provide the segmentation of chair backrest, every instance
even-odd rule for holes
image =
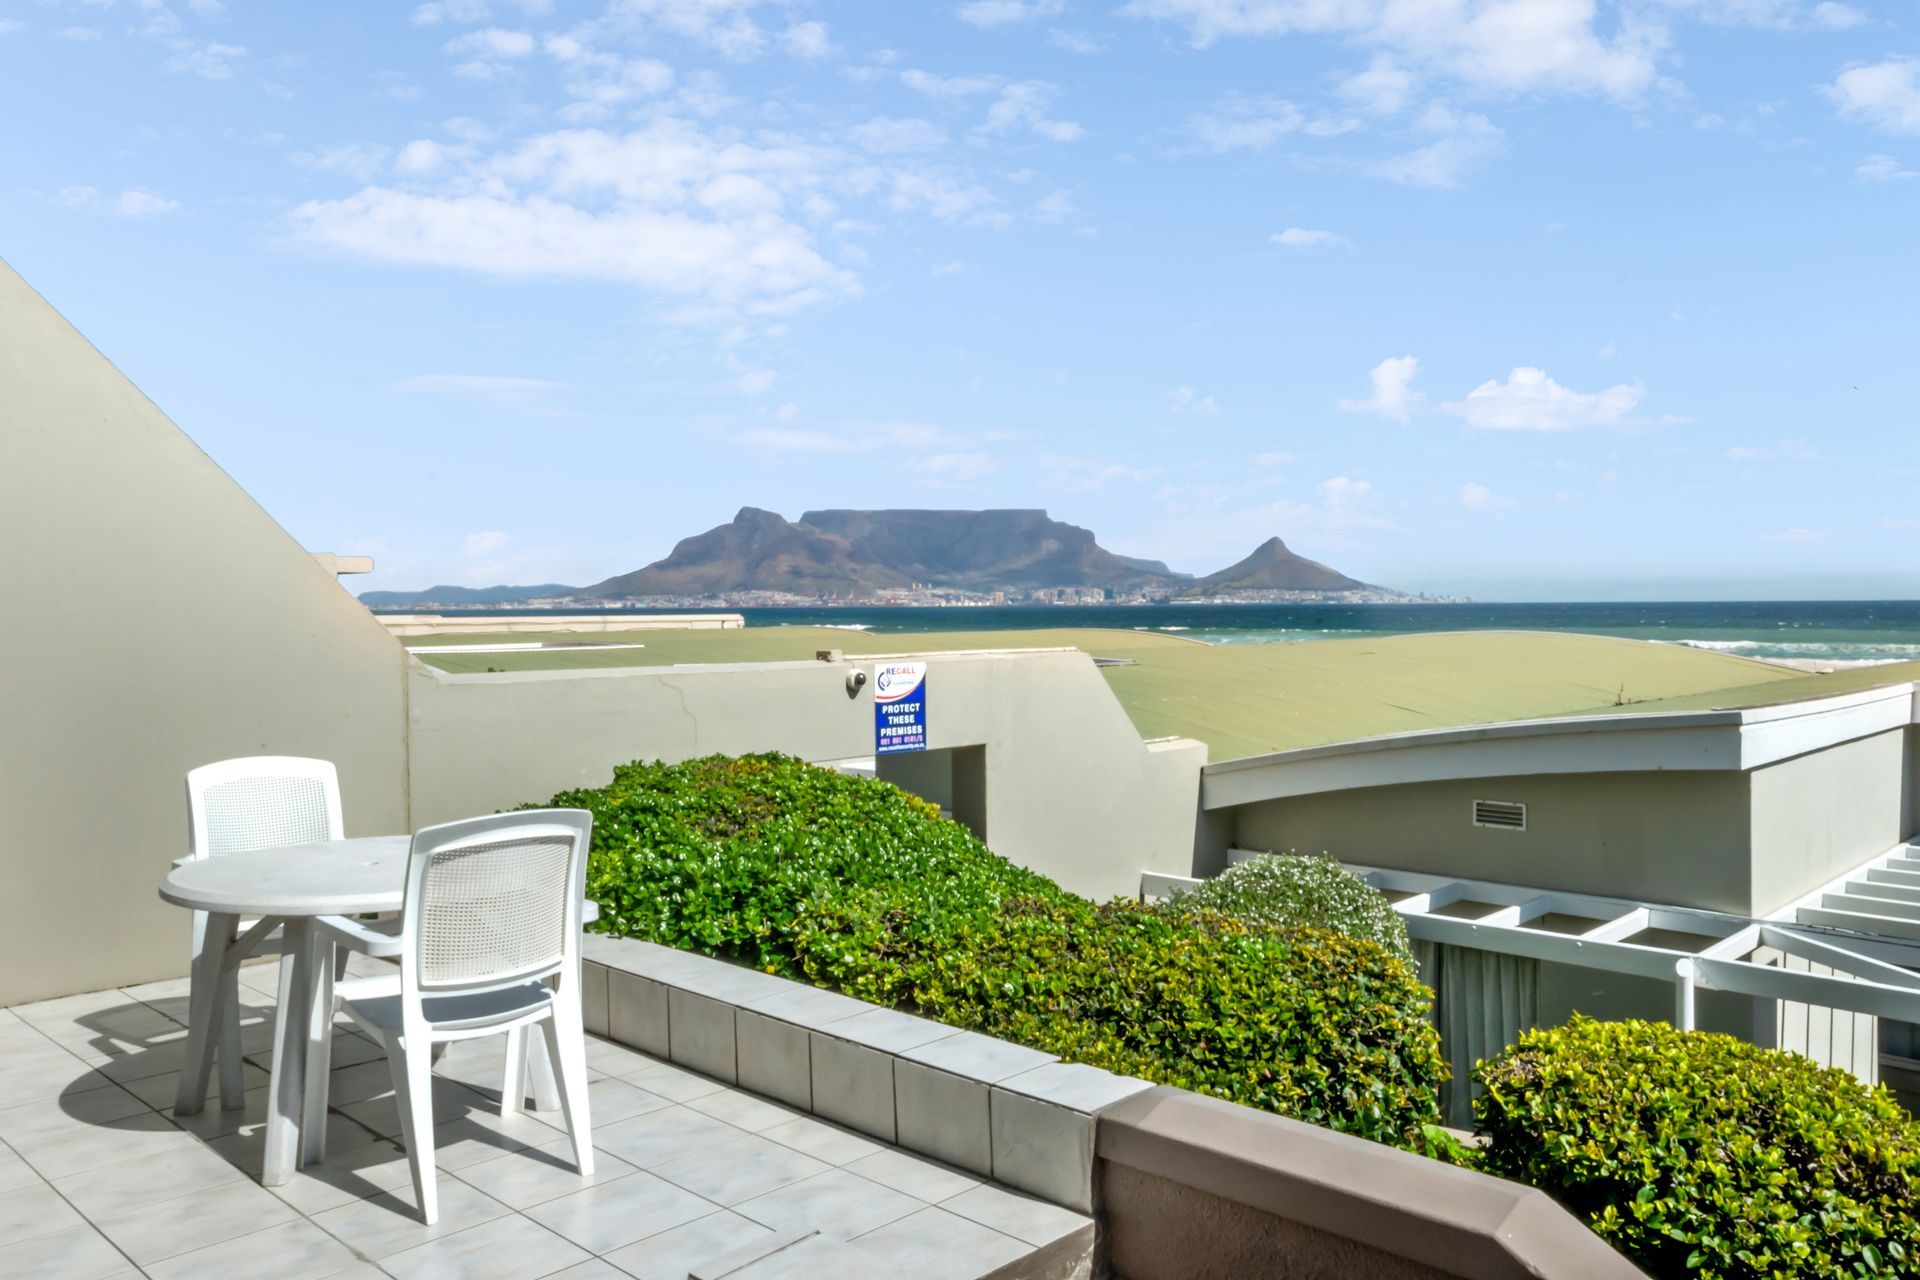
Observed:
[[[198,858],[257,849],[341,839],[344,834],[337,769],[330,761],[298,757],[264,756],[226,760],[196,768],[186,775],[189,816],[189,856]]]
[[[492,989],[565,973],[569,982],[577,972],[582,903],[592,817],[582,809],[550,809],[506,813],[423,828],[413,837],[403,907],[402,987],[410,1007],[419,995]]]

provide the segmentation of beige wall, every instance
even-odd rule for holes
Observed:
[[[1330,853],[1345,861],[1373,866],[1743,913],[1748,911],[1751,883],[1747,867],[1749,806],[1746,775],[1739,772],[1551,775],[1413,784],[1351,790],[1262,802],[1235,808],[1234,844],[1248,849]],[[1527,803],[1528,830],[1521,832],[1473,827],[1469,818],[1475,798]]]
[[[1910,730],[1900,729],[1833,746],[1756,770],[1751,775],[1751,914],[1766,915],[1821,887],[1859,864],[1886,851],[1910,832],[1908,791],[1912,775],[1907,753]]]
[[[860,663],[791,663],[456,676],[413,663],[409,679],[413,818],[420,824],[546,799],[564,788],[605,784],[615,764],[642,758],[683,759],[711,753],[779,750],[817,761],[870,755],[873,743],[872,682],[850,699],[846,674]],[[997,852],[1092,897],[1136,894],[1142,869],[1189,873],[1203,744],[1186,741],[1143,743],[1089,657],[1065,651],[933,656],[927,677],[930,748],[983,748],[968,790],[984,797],[986,836]]]
[[[0,632],[0,1005],[182,972],[186,964],[188,917],[157,899],[156,885],[186,844],[183,775],[194,766],[224,757],[267,753],[321,756],[339,763],[350,832],[389,831],[405,827],[401,653],[398,643],[226,475],[11,270],[0,263],[0,539],[6,571],[0,592],[13,612]]]

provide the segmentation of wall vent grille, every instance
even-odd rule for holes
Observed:
[[[1485,800],[1476,799],[1473,803],[1472,824],[1477,827],[1524,831],[1527,827],[1527,810],[1525,803]]]

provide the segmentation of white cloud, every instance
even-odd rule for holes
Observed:
[[[363,183],[372,181],[386,169],[391,152],[386,146],[364,143],[347,143],[291,153],[288,158],[299,167],[330,173]]]
[[[1051,28],[1048,33],[1047,43],[1052,46],[1070,52],[1083,55],[1092,55],[1104,52],[1107,47],[1102,39],[1089,33],[1073,29],[1059,28]]]
[[[1915,171],[1906,168],[1895,157],[1885,154],[1875,154],[1864,157],[1855,167],[1855,174],[1860,180],[1879,182],[1911,179],[1916,176]]]
[[[773,370],[763,369],[752,369],[741,374],[737,380],[738,389],[745,394],[752,395],[762,394],[771,390],[778,380],[778,375]]]
[[[1504,147],[1504,133],[1481,114],[1459,115],[1437,104],[1421,116],[1419,131],[1439,136],[1434,142],[1375,165],[1375,175],[1403,185],[1439,189],[1456,188],[1465,174],[1499,153]]]
[[[1063,190],[1057,190],[1035,201],[1033,208],[1035,216],[1041,221],[1056,224],[1066,222],[1074,218],[1080,212],[1072,200],[1070,192]]]
[[[1769,446],[1733,446],[1726,451],[1726,459],[1733,461],[1764,462],[1783,461],[1815,461],[1820,457],[1819,453],[1803,440],[1784,440]]]
[[[537,44],[529,32],[490,27],[468,33],[448,41],[445,47],[448,52],[468,59],[454,68],[454,74],[473,79],[491,79],[508,71],[513,63],[532,54]]]
[[[1210,415],[1218,412],[1218,405],[1212,395],[1201,395],[1192,388],[1183,386],[1168,392],[1163,397],[1170,411],[1176,414]]]
[[[0,17],[0,36],[15,34],[27,29],[26,24],[17,19],[9,17]]]
[[[632,283],[670,297],[762,314],[782,312],[858,291],[852,273],[826,259],[805,227],[786,212],[787,201],[815,194],[839,162],[830,153],[798,143],[761,146],[710,134],[690,122],[659,118],[628,134],[581,128],[534,136],[498,153],[461,160],[434,188],[369,186],[348,197],[302,203],[289,217],[295,237],[303,243],[377,261],[448,267],[502,276],[590,279]]]
[[[525,403],[543,398],[555,392],[569,389],[569,384],[558,381],[514,376],[454,374],[427,374],[404,378],[394,384],[397,389],[409,392],[509,403]]]
[[[1459,488],[1458,497],[1461,504],[1469,510],[1496,513],[1510,509],[1516,505],[1514,500],[1499,494],[1487,486],[1479,483],[1466,483]]]
[[[1835,535],[1833,530],[1802,527],[1791,527],[1777,532],[1760,535],[1761,540],[1780,544],[1810,544],[1828,541]]]
[[[1296,227],[1290,227],[1270,237],[1271,242],[1277,246],[1304,250],[1338,246],[1346,243],[1342,237],[1333,232]]]
[[[1038,81],[1024,81],[1005,85],[989,108],[986,119],[979,127],[979,132],[993,134],[1023,127],[1042,139],[1064,143],[1077,141],[1085,132],[1080,124],[1051,118],[1047,110],[1059,91],[1057,86]]]
[[[89,43],[101,40],[103,33],[99,28],[75,26],[70,26],[54,32],[57,38],[83,43]]]
[[[1879,63],[1853,66],[1840,73],[1826,91],[1843,117],[1868,124],[1885,132],[1900,134],[1920,134],[1920,57],[1893,57]]]
[[[1336,88],[1339,95],[1363,110],[1378,116],[1390,116],[1400,113],[1417,87],[1416,77],[1385,56],[1376,56],[1365,70],[1346,76]]]
[[[131,189],[121,193],[111,204],[111,210],[117,217],[142,218],[175,211],[180,207],[178,202],[144,190]]]
[[[1003,84],[1000,77],[988,75],[960,76],[939,76],[916,69],[905,69],[900,74],[901,82],[914,91],[935,99],[954,100],[992,92]]]
[[[621,0],[609,9],[608,20],[639,28],[643,32],[652,27],[710,46],[729,59],[745,59],[761,53],[766,44],[766,35],[747,12],[760,6],[761,0]]]
[[[1212,153],[1221,154],[1236,150],[1264,150],[1306,127],[1306,114],[1291,101],[1272,97],[1233,94],[1224,98],[1211,110],[1193,115],[1188,121],[1187,131]]]
[[[1505,382],[1490,379],[1468,393],[1463,401],[1442,405],[1444,411],[1464,418],[1471,427],[1496,430],[1562,431],[1590,427],[1619,425],[1644,397],[1644,389],[1624,384],[1593,393],[1581,393],[1562,386],[1537,367],[1516,367]]]
[[[1403,423],[1408,422],[1412,411],[1425,397],[1412,390],[1410,385],[1418,371],[1418,359],[1411,355],[1384,359],[1370,371],[1371,394],[1363,400],[1340,399],[1337,403],[1341,409],[1350,412],[1374,413]]]
[[[805,59],[817,59],[827,57],[832,51],[827,25],[818,21],[805,21],[791,23],[781,35],[782,46],[793,56]]]
[[[1253,460],[1255,465],[1261,467],[1272,467],[1289,465],[1295,461],[1295,455],[1281,451],[1268,451],[1256,455]]]
[[[1140,482],[1151,479],[1161,473],[1159,467],[1134,467],[1105,458],[1052,454],[1038,457],[1039,467],[1048,472],[1048,486],[1078,492],[1095,492],[1115,481]]]
[[[962,274],[969,270],[968,265],[960,260],[947,260],[934,264],[929,270],[929,275],[937,278]]]
[[[863,149],[878,154],[892,154],[937,149],[947,142],[947,135],[929,120],[916,117],[876,117],[849,130],[850,139]]]
[[[172,41],[172,52],[165,65],[170,72],[181,74],[193,74],[209,80],[222,81],[231,79],[235,73],[234,62],[247,54],[244,47],[218,43],[196,44],[190,40]]]
[[[1816,25],[1832,30],[1844,30],[1863,25],[1868,21],[1867,14],[1846,4],[1825,0],[1815,6],[1811,16]]]
[[[954,8],[956,18],[970,25],[985,29],[1029,23],[1041,19],[1057,16],[1065,10],[1064,0],[971,0]]]
[[[69,208],[133,219],[144,218],[177,211],[181,206],[178,202],[141,189],[128,189],[115,196],[107,196],[91,186],[70,186],[59,190],[52,198],[55,203]]]
[[[504,531],[493,530],[468,534],[464,541],[465,552],[470,556],[480,556],[489,554],[502,548],[510,541],[509,537]]]
[[[675,72],[668,64],[650,57],[630,57],[595,49],[580,35],[558,35],[545,38],[542,49],[564,67],[563,85],[575,101],[560,110],[561,117],[572,124],[599,119],[628,104],[663,93],[675,83]]]
[[[1516,92],[1594,93],[1621,99],[1635,98],[1654,83],[1664,31],[1656,24],[1625,17],[1610,36],[1595,30],[1595,0],[1454,0],[1450,3],[1408,4],[1393,0],[1130,0],[1120,11],[1134,17],[1169,22],[1185,27],[1194,46],[1204,48],[1225,38],[1314,34],[1345,38],[1384,49],[1480,88]]]
[[[438,25],[443,22],[460,23],[471,23],[485,21],[491,16],[489,6],[485,0],[431,0],[416,7],[411,16],[411,22],[417,26]]]

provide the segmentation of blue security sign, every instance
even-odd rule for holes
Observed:
[[[874,683],[875,729],[875,755],[926,750],[926,687],[927,664],[923,662],[881,664],[876,668]]]

